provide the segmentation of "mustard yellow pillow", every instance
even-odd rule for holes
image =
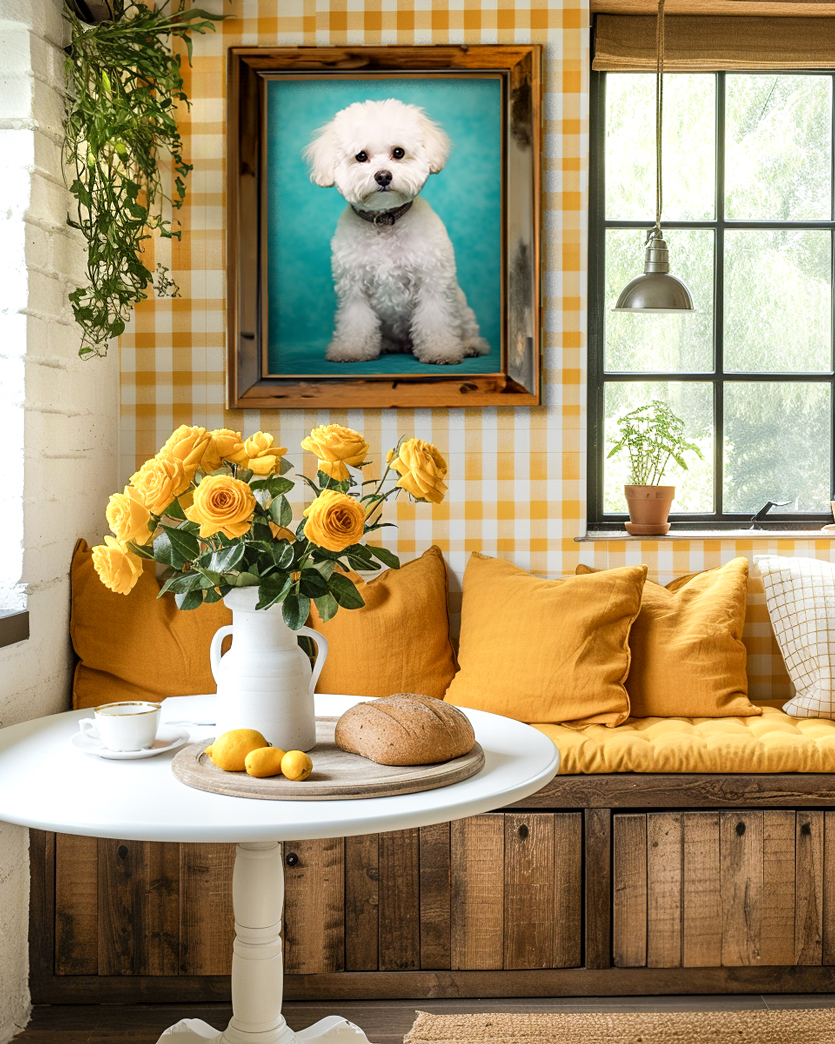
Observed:
[[[630,634],[632,661],[626,683],[633,717],[712,717],[760,715],[762,711],[747,699],[746,649],[742,641],[747,599],[748,560],[739,556],[721,567],[679,577],[664,587],[649,580],[644,587],[642,607]],[[580,564],[575,571],[581,575],[604,575]]]
[[[317,685],[317,692],[365,696],[382,697],[405,691],[442,698],[456,670],[455,656],[449,636],[448,580],[445,561],[439,548],[433,545],[419,558],[397,569],[390,569],[366,583],[354,573],[352,578],[365,602],[362,608],[355,610],[340,609],[330,621],[323,623],[313,605],[309,625],[322,633],[329,643],[329,654]]]
[[[639,610],[647,566],[624,567],[593,575],[551,580],[539,578],[508,562],[473,553],[464,573],[459,670],[444,698],[455,705],[493,712],[526,722],[618,725],[629,716],[629,702],[624,683],[630,667],[629,632]]]
[[[91,548],[81,539],[74,550],[71,568],[72,599],[70,628],[72,643],[79,660],[75,670],[73,688],[73,707],[83,708],[120,700],[141,699],[157,701],[169,696],[214,693],[217,689],[209,666],[209,647],[214,633],[222,626],[231,623],[232,614],[221,602],[186,611],[178,610],[172,595],[157,599],[159,588],[152,561],[143,562],[144,570],[136,586],[128,596],[113,593],[101,582],[94,569]]]

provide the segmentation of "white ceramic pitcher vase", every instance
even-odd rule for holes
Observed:
[[[327,641],[317,632],[306,626],[294,631],[284,622],[280,603],[262,611],[255,608],[259,596],[257,586],[229,591],[223,601],[233,612],[233,623],[218,630],[213,637],[210,650],[211,667],[217,686],[217,736],[233,729],[248,728],[261,732],[270,744],[285,750],[311,750],[316,744],[314,690],[327,655]],[[311,671],[310,660],[297,643],[297,635],[309,635],[317,644],[315,667]],[[228,634],[233,636],[232,648],[221,657],[221,643]]]

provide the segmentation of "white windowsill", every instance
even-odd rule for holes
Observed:
[[[706,530],[678,530],[664,535],[650,536],[652,535],[633,536],[622,528],[609,530],[589,532],[574,538],[575,542],[625,541],[632,542],[680,540],[695,541],[749,541],[802,540],[835,540],[835,530],[826,531],[819,528],[804,530],[768,530],[764,529]]]

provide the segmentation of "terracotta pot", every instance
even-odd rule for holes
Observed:
[[[632,535],[664,535],[669,531],[670,525],[667,519],[675,493],[676,486],[624,485],[624,491],[630,515],[630,522],[624,523],[626,530]]]

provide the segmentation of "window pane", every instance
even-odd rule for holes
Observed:
[[[700,460],[693,452],[685,455],[688,471],[683,471],[674,464],[665,473],[664,482],[678,487],[671,512],[713,512],[713,409],[711,385],[692,382],[607,382],[605,390],[605,458],[616,438],[618,418],[638,406],[657,398],[668,402],[675,413],[685,421],[685,436],[701,449],[704,459]],[[628,482],[629,460],[626,452],[604,461],[604,512],[627,513],[622,486]]]
[[[792,501],[781,512],[829,512],[831,390],[829,384],[790,382],[726,382],[724,391],[725,447],[724,498],[726,511],[755,513],[768,501]]]
[[[628,282],[643,272],[646,232],[633,230],[608,230],[606,234],[606,301],[604,307],[605,342],[605,369],[612,372],[710,372],[713,368],[713,261],[714,235],[711,230],[669,230],[664,233],[670,252],[672,272],[687,284],[694,298],[697,313],[669,314],[611,313],[619,295]]]
[[[830,220],[831,108],[832,83],[829,76],[729,74],[726,79],[726,217],[731,220]]]
[[[830,232],[822,230],[727,230],[725,236],[725,366],[728,371],[805,372],[828,372],[830,368],[831,287]]]
[[[715,76],[711,74],[676,74],[664,75],[663,216],[669,220],[708,220],[714,218],[715,198]],[[655,93],[655,74],[618,74],[606,76],[606,215],[608,219],[646,220],[649,228],[654,222],[656,204]]]

